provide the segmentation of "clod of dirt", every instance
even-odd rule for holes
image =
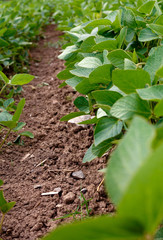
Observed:
[[[69,204],[73,203],[75,199],[75,194],[71,192],[69,192],[69,193],[65,195],[63,199],[64,201],[64,203]]]
[[[84,173],[80,170],[81,171],[76,171],[72,173],[72,177],[76,179],[85,179],[85,177]]]

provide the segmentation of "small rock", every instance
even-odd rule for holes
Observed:
[[[56,207],[59,208],[63,207],[63,204],[57,204]]]
[[[41,196],[46,196],[53,195],[57,195],[58,193],[53,191],[51,192],[42,193]]]
[[[38,189],[42,187],[41,185],[34,185],[34,189]]]
[[[85,194],[87,191],[86,187],[85,189],[84,187],[82,190],[81,188],[81,193]]]
[[[85,176],[81,170],[79,171],[77,171],[72,173],[72,177],[76,179],[84,179],[85,177]]]
[[[69,192],[69,193],[65,195],[63,199],[64,203],[69,204],[73,203],[75,199],[75,194],[71,192]]]
[[[59,196],[63,195],[62,194],[62,190],[59,186],[57,189],[56,187],[53,191],[58,193]]]

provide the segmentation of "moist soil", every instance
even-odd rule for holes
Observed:
[[[54,24],[46,27],[44,34],[44,38],[40,39],[36,47],[30,50],[31,61],[30,62],[30,73],[37,77],[29,84],[23,87],[23,91],[20,97],[25,97],[26,103],[21,119],[21,121],[27,122],[24,130],[33,132],[35,139],[21,138],[24,142],[24,146],[14,145],[5,146],[0,156],[0,177],[4,182],[3,188],[5,197],[9,201],[15,201],[17,205],[6,215],[1,236],[2,240],[26,240],[24,239],[33,240],[38,239],[60,224],[73,221],[73,217],[52,221],[55,219],[66,215],[75,211],[81,204],[80,198],[81,194],[81,189],[86,188],[83,192],[86,200],[90,200],[88,208],[91,209],[90,215],[99,215],[114,211],[113,206],[109,201],[106,195],[103,184],[98,192],[97,189],[104,176],[98,171],[106,166],[108,156],[83,164],[82,160],[85,153],[93,141],[93,135],[92,126],[81,127],[71,123],[64,122],[60,122],[60,118],[69,113],[77,110],[72,103],[78,95],[71,87],[57,88],[61,83],[56,76],[64,67],[64,62],[56,57],[61,53],[57,43],[62,33],[56,30]],[[72,172],[81,170],[86,178],[83,179],[76,179],[72,177]],[[60,187],[62,192],[59,194],[44,196],[40,194],[53,191]],[[7,140],[9,142],[15,139],[17,135],[13,135]],[[81,214],[87,214],[84,207]],[[68,192],[70,200],[66,199]],[[81,218],[78,214],[76,217]]]

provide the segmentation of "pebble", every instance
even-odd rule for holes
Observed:
[[[42,187],[41,185],[34,185],[34,189],[38,189]]]
[[[72,173],[72,177],[76,179],[84,179],[85,177],[85,176],[81,170],[79,171],[77,171]]]
[[[63,199],[64,203],[69,204],[73,203],[75,199],[75,194],[71,192],[70,192],[64,196]]]
[[[85,189],[84,187],[82,190],[81,188],[81,193],[85,194],[87,191],[86,187]]]
[[[59,186],[58,188],[56,188],[52,191],[59,193],[57,194],[61,196],[62,192],[62,190]]]

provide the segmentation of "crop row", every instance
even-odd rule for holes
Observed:
[[[72,87],[82,95],[73,102],[79,111],[71,113],[63,117],[61,121],[78,120],[80,124],[94,124],[94,141],[86,153],[83,162],[89,162],[107,152],[112,146],[117,145],[116,149],[110,157],[105,173],[105,185],[111,200],[116,205],[117,213],[113,216],[103,216],[68,225],[57,229],[44,239],[48,240],[55,239],[75,239],[75,235],[80,239],[153,239],[159,225],[163,218],[163,191],[161,183],[163,179],[163,157],[161,153],[163,148],[163,34],[163,27],[162,2],[141,0],[137,1],[116,2],[101,1],[101,8],[96,19],[85,21],[66,32],[66,37],[71,40],[65,47],[59,58],[65,60],[66,69],[58,74],[58,78],[63,81],[60,87],[67,85]],[[161,228],[155,238],[161,239]],[[81,121],[81,117],[86,116],[87,120]]]

